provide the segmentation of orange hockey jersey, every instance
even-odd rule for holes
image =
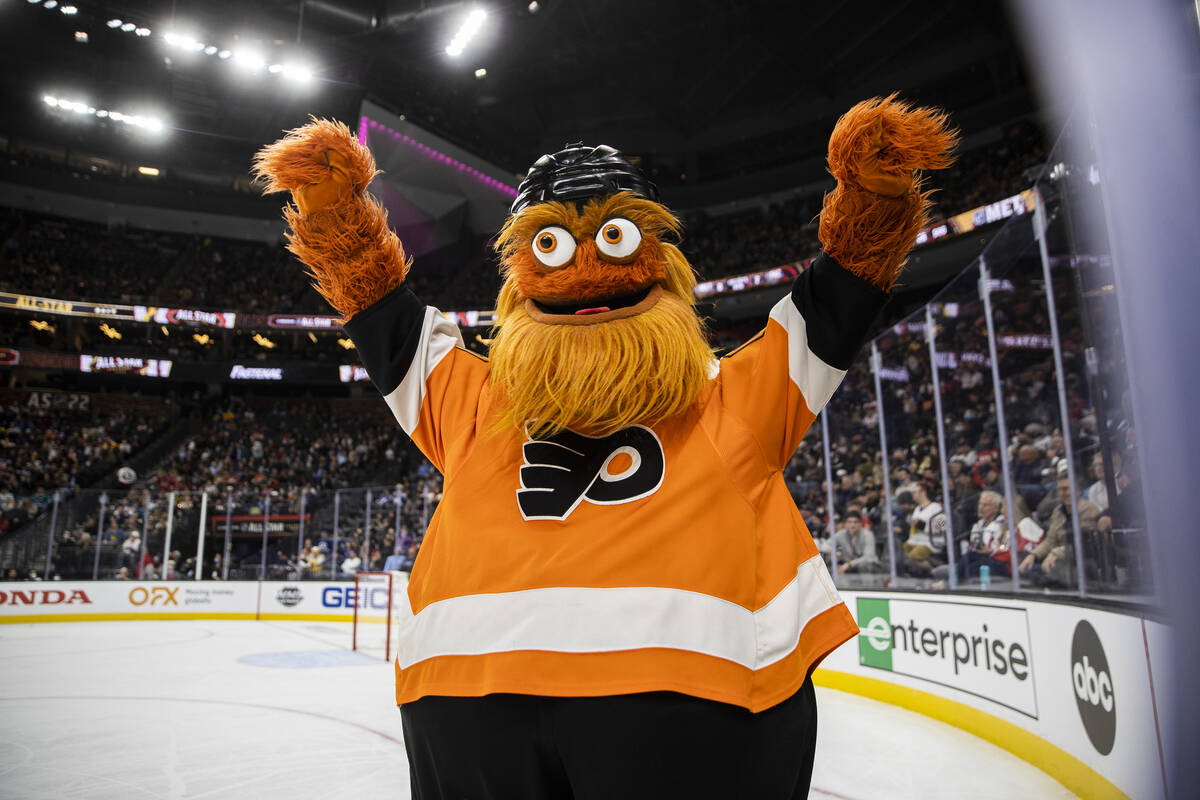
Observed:
[[[488,361],[463,348],[457,327],[402,286],[346,323],[369,372],[404,430],[444,476],[444,492],[412,571],[396,663],[398,704],[427,695],[476,696],[497,692],[560,696],[591,696],[669,690],[762,711],[792,695],[823,656],[858,632],[785,485],[782,469],[840,380],[887,295],[822,256],[797,279],[757,336],[713,365],[711,379],[692,409],[654,427],[634,426],[600,439],[567,431],[546,440],[531,440],[517,430],[494,433]]]

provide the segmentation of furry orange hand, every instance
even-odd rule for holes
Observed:
[[[264,193],[290,191],[301,213],[306,215],[333,206],[356,194],[361,194],[377,172],[372,154],[359,143],[347,126],[337,120],[314,119],[310,123],[287,132],[286,136],[259,151],[255,158],[253,169],[256,177],[266,183]]]
[[[287,248],[311,270],[315,287],[347,320],[402,284],[410,264],[395,234],[388,228],[386,211],[364,190],[376,173],[374,158],[345,125],[337,121],[314,119],[308,124],[288,132],[286,136],[259,151],[252,166],[256,177],[265,183],[264,193],[291,191],[296,207],[284,208],[284,217],[290,229]]]
[[[818,234],[827,254],[852,273],[887,291],[896,281],[917,234],[928,221],[929,193],[922,191],[919,170],[944,168],[953,163],[952,152],[959,138],[945,114],[932,108],[914,108],[892,96],[860,102],[838,120],[829,142],[828,169],[838,181],[837,187],[825,197]]]
[[[900,197],[914,187],[917,179],[916,170],[946,168],[954,162],[952,151],[957,143],[957,132],[951,128],[946,114],[933,108],[917,108],[898,100],[894,94],[886,98],[878,98],[858,103],[839,119],[830,138],[828,157],[829,170],[840,183],[851,189],[859,188],[890,197]]]

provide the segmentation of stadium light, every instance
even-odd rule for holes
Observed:
[[[211,45],[208,46],[203,49],[203,54],[210,56],[214,55],[218,53],[218,47]]]
[[[57,0],[44,0],[43,7],[49,10],[55,9],[58,5]]]
[[[306,83],[314,78],[312,70],[305,66],[298,64],[286,64],[282,66],[282,76],[287,79],[300,83]]]
[[[79,43],[88,43],[89,38],[87,32],[83,31],[74,31],[74,40]]]
[[[60,8],[60,12],[65,15],[76,15],[78,12],[78,8],[73,5],[67,5]]]
[[[28,3],[32,5],[36,5],[40,4],[43,0],[27,0]]]
[[[140,174],[148,176],[160,176],[160,171],[158,168],[149,166],[139,166],[138,171]]]
[[[107,20],[106,24],[108,28],[113,29],[119,28],[123,23],[122,19],[116,18]]]
[[[249,51],[238,51],[233,54],[233,63],[243,69],[250,72],[256,72],[262,69],[267,65],[265,61],[259,54]]]
[[[127,32],[134,31],[136,27],[135,23],[126,22],[121,25],[120,30]]]
[[[79,101],[60,98],[46,93],[42,98],[43,103],[50,107],[83,115],[88,115],[119,122],[151,132],[158,133],[164,130],[165,126],[164,122],[158,118],[131,114],[99,108]]]
[[[188,35],[169,32],[163,35],[163,40],[169,45],[184,50],[195,52],[200,52],[205,50],[206,46],[195,38]]]
[[[222,60],[226,60],[230,58],[232,54],[230,50],[220,50],[217,54],[218,58]]]
[[[486,68],[477,68],[474,72],[475,77],[478,79],[486,78],[487,72]]]
[[[449,45],[445,48],[445,52],[452,57],[456,57],[460,55],[470,41],[480,29],[487,15],[486,11],[481,8],[476,8],[469,13],[463,24],[453,38]]]
[[[134,32],[136,36],[141,37],[147,37],[151,35],[151,29],[144,27],[137,27]]]

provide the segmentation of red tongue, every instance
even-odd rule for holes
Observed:
[[[589,308],[577,310],[574,314],[578,315],[584,315],[607,312],[611,310],[608,306],[598,306],[600,307]]]

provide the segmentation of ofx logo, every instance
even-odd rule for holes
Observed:
[[[1105,652],[1094,628],[1086,621],[1081,620],[1077,625],[1073,636],[1071,648],[1071,680],[1081,720],[1090,741],[1100,754],[1107,755],[1112,751],[1115,739],[1116,717],[1114,687]]]
[[[133,588],[129,594],[129,601],[136,606],[179,606],[177,598],[178,587],[154,586],[149,589],[139,586]]]

